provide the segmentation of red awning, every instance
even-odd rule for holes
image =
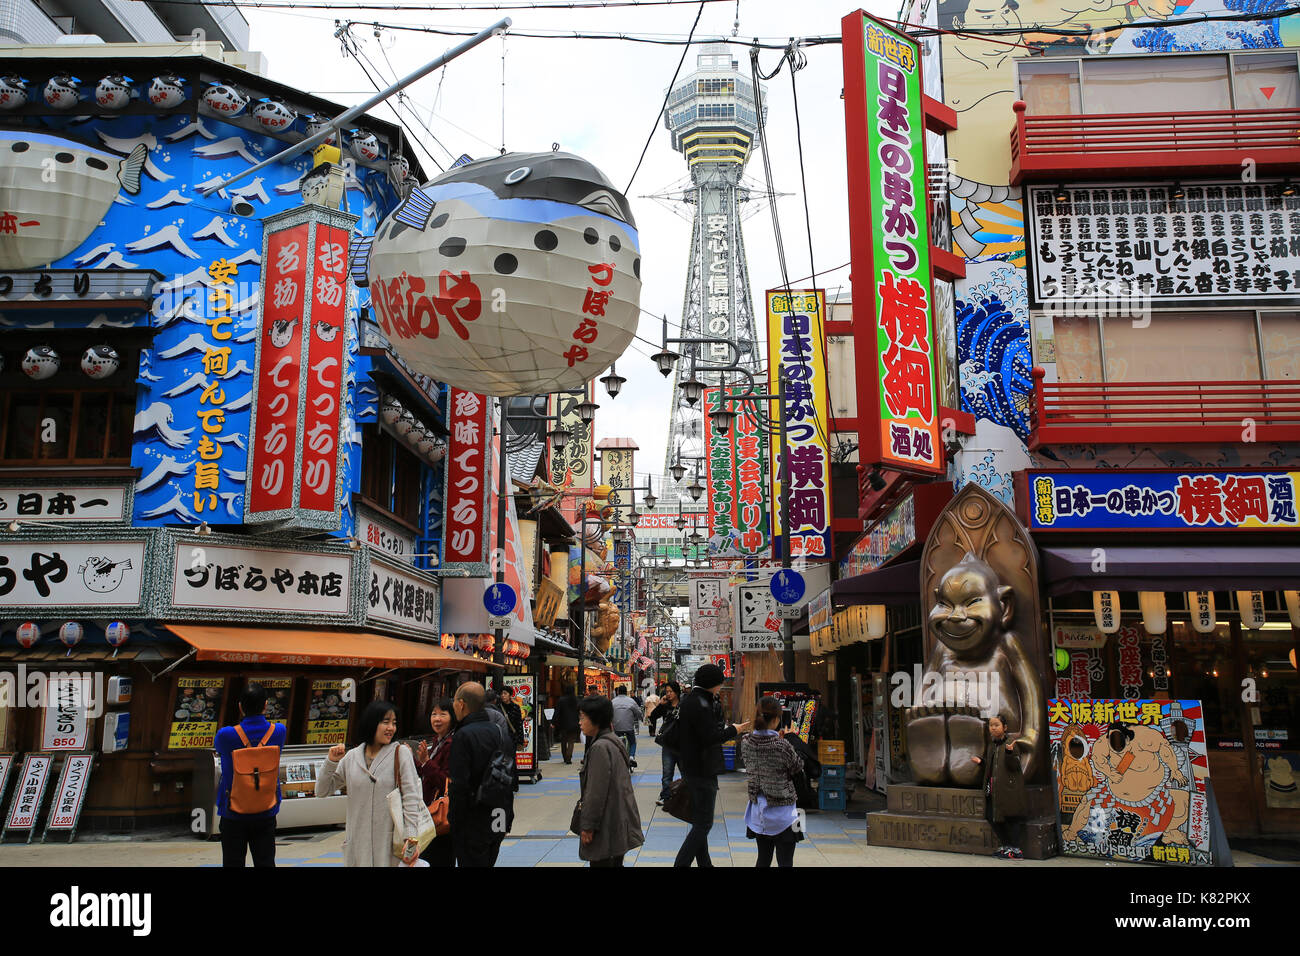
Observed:
[[[485,671],[491,666],[488,662],[431,644],[368,633],[176,624],[167,627],[197,650],[196,660],[241,663],[321,665],[325,666],[451,669]]]

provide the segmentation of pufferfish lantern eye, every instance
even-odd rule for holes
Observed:
[[[613,195],[607,190],[599,190],[590,194],[578,202],[579,205],[592,211],[612,217],[621,221],[626,221],[625,217]]]
[[[522,181],[530,175],[531,171],[530,167],[524,166],[511,171],[504,179],[505,185],[515,185]]]

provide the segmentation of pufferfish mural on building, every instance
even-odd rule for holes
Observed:
[[[0,270],[28,269],[52,263],[78,248],[96,228],[121,191],[136,195],[140,189],[140,177],[147,153],[145,145],[137,145],[126,159],[60,136],[33,131],[0,129],[0,214],[5,220],[0,230]]]
[[[569,153],[509,153],[456,168],[417,189],[378,227],[373,241],[359,244],[352,271],[359,284],[368,280],[378,320],[398,354],[414,369],[440,381],[493,396],[539,394],[579,388],[602,372],[628,348],[636,331],[641,281],[639,240],[629,203],[591,163]]]

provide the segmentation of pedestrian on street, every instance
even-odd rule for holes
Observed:
[[[718,787],[717,776],[724,768],[721,744],[749,730],[751,722],[736,725],[725,722],[717,695],[724,682],[723,672],[717,665],[705,664],[695,672],[693,691],[682,700],[679,717],[680,738],[678,759],[691,800],[692,812],[692,825],[677,855],[674,866],[687,868],[693,860],[701,867],[713,867],[708,850],[708,836],[713,824]]]
[[[579,856],[593,867],[623,867],[625,854],[643,844],[644,837],[631,779],[631,762],[624,746],[611,727],[616,712],[610,701],[602,696],[585,698],[580,704],[580,722],[582,730],[590,739],[580,770],[581,797],[577,823],[580,839]]]
[[[415,755],[415,762],[418,767],[423,789],[423,799],[426,806],[431,805],[438,798],[446,794],[448,769],[450,764],[451,744],[455,729],[455,717],[451,697],[442,697],[435,703],[431,713],[430,721],[435,737],[433,743],[421,742]],[[453,867],[455,862],[453,842],[449,832],[433,839],[420,857],[432,867]]]
[[[516,750],[522,748],[526,740],[522,707],[514,700],[514,689],[507,685],[501,692],[499,699],[500,710],[506,716],[512,740],[516,746]]]
[[[655,710],[650,715],[652,726],[656,720],[663,720],[662,731],[656,741],[661,747],[661,791],[655,805],[660,807],[669,799],[671,786],[677,767],[677,752],[663,741],[666,736],[670,723],[678,722],[681,702],[679,684],[675,681],[669,681],[663,686],[661,699]]]
[[[486,691],[478,682],[467,682],[458,688],[453,699],[453,708],[459,725],[452,742],[448,772],[449,786],[449,820],[457,866],[494,866],[503,840],[513,821],[513,794],[506,793],[502,807],[483,804],[479,801],[480,788],[496,754],[509,752],[513,746],[507,735],[489,719],[490,709],[485,706]]]
[[[565,684],[562,688],[561,694],[556,701],[551,722],[559,741],[564,764],[571,764],[574,750],[580,731],[578,702],[572,685]]]
[[[342,744],[336,744],[330,750],[316,781],[316,797],[326,797],[345,786],[347,804],[344,849],[344,866],[394,867],[399,864],[413,865],[418,857],[416,831],[422,788],[410,749],[394,742],[397,726],[395,706],[385,701],[372,701],[363,711],[360,721],[358,745],[349,750]],[[400,860],[393,854],[394,827],[387,796],[397,786],[397,777],[400,781],[405,829],[405,853]]]
[[[221,769],[217,800],[224,867],[244,867],[247,853],[251,852],[254,867],[274,867],[276,820],[281,800],[279,786],[278,759],[286,740],[286,726],[282,723],[272,725],[264,716],[267,694],[260,684],[249,682],[241,694],[238,703],[240,718],[239,724],[219,730],[214,747],[220,758]],[[231,788],[235,778],[233,752],[262,746],[274,751],[274,774],[268,777],[276,782],[273,804],[268,787],[259,803],[272,803],[268,808],[255,812],[238,812],[230,806]],[[242,800],[236,799],[236,805],[244,806]],[[271,756],[268,752],[266,759],[269,767]],[[245,788],[239,785],[240,797]]]
[[[515,764],[516,759],[514,730],[505,711],[501,696],[492,690],[485,690],[485,708],[488,718],[492,722],[511,744],[507,749],[514,780],[513,787],[516,793],[518,789],[517,771]]]
[[[1000,844],[996,854],[1000,858],[1019,860],[1024,859],[1022,849],[1027,802],[1020,759],[1013,748],[1015,735],[1007,733],[1007,720],[1002,714],[988,718],[988,741],[984,757],[971,757],[971,761],[984,766],[985,817],[990,821]]]
[[[656,689],[646,696],[644,709],[649,723],[649,732],[652,737],[655,735],[655,721],[653,715],[655,709],[659,706],[660,698],[658,690]]]
[[[612,705],[613,711],[613,730],[624,742],[631,761],[631,767],[636,769],[636,741],[639,724],[643,716],[642,708],[628,694],[627,685],[619,685]]]
[[[769,868],[775,853],[779,868],[792,867],[795,845],[804,838],[796,804],[797,795],[796,778],[803,773],[803,762],[793,747],[778,731],[782,716],[782,705],[776,698],[768,696],[761,699],[753,722],[755,730],[741,739],[741,749],[748,777],[747,786],[749,801],[745,817],[747,838],[756,839],[758,849],[757,868]]]

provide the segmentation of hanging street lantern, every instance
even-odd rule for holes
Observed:
[[[416,189],[380,225],[372,242],[357,249],[358,262],[364,264],[378,321],[396,353],[416,371],[452,385],[495,396],[533,395],[581,388],[607,368],[630,346],[637,327],[641,287],[639,238],[628,201],[591,163],[569,153],[509,153],[457,167]]]

